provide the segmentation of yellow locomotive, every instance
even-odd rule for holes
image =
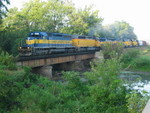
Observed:
[[[111,43],[113,44],[118,43],[120,42],[124,44],[124,47],[131,47],[138,46],[138,41],[136,40],[126,39],[122,41],[118,41],[114,39],[102,38],[97,38],[88,36],[74,35],[67,34],[61,33],[57,33],[39,32],[31,32],[27,38],[26,37],[24,43],[21,43],[21,45],[19,48],[19,55],[22,56],[40,55],[51,54],[66,53],[75,52],[94,51],[98,51],[100,50],[102,45],[106,43]]]
[[[62,33],[56,33],[38,32],[31,32],[27,38],[25,38],[25,44],[21,44],[20,48],[19,49],[19,55],[22,56],[40,55],[47,54],[53,54],[64,53],[77,52],[92,51],[96,51],[100,50],[100,46],[99,41],[95,38],[87,36],[73,35],[66,34]]]

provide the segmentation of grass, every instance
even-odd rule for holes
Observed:
[[[133,65],[134,63],[133,67],[134,69],[142,71],[149,71],[150,73],[150,55],[147,55],[148,54],[145,55],[141,55],[137,58],[134,60],[133,61]],[[150,53],[148,53],[149,54],[150,54]]]
[[[143,47],[136,49],[138,48],[133,48],[126,51],[123,56],[122,61],[124,63],[124,67],[129,67],[129,70],[142,71],[146,72],[144,71],[150,72],[150,48],[148,45],[147,47]]]

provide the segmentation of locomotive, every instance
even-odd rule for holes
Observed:
[[[28,37],[21,41],[19,49],[19,56],[30,56],[43,55],[56,54],[65,53],[69,53],[93,51],[99,51],[102,47],[103,44],[108,43],[114,44],[120,42],[125,46],[123,47],[135,47],[140,45],[139,41],[134,39],[127,39],[119,40],[108,38],[93,37],[80,35],[73,35],[61,33],[57,33],[39,32],[32,32],[30,33],[29,33]]]
[[[57,33],[39,32],[31,32],[28,37],[21,41],[21,43],[19,49],[19,56],[25,56],[42,55],[51,54],[66,53],[75,52],[92,51],[98,51],[100,50],[100,46],[99,42],[96,38],[87,36],[75,35],[66,34],[62,33]]]

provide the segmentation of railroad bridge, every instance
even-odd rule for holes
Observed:
[[[59,68],[57,69],[61,68],[63,70],[82,70],[84,66],[82,65],[86,65],[89,64],[90,60],[96,58],[98,53],[99,52],[83,52],[85,53],[80,53],[62,54],[48,55],[40,56],[24,57],[20,57],[22,58],[18,59],[17,64],[19,66],[28,66],[32,68],[32,72],[39,74],[40,74],[49,78],[52,78],[52,70],[53,66]]]

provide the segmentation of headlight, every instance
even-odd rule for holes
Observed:
[[[30,47],[27,47],[27,49],[30,49]]]
[[[22,47],[19,48],[22,49]]]

